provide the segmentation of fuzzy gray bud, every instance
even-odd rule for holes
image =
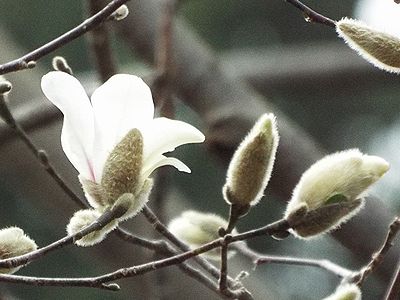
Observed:
[[[279,140],[275,116],[272,114],[264,114],[257,122],[250,132],[239,146],[233,156],[228,169],[226,182],[223,189],[224,198],[228,203],[242,206],[255,205],[262,198],[264,190],[270,179]]]

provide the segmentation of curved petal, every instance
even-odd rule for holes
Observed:
[[[184,144],[193,143],[199,143],[204,141],[205,137],[198,129],[187,123],[180,121],[163,118],[156,118],[150,124],[146,124],[143,128],[139,128],[141,131],[143,136],[144,146],[143,160],[145,169],[157,162],[161,154],[172,151],[177,147]]]
[[[64,152],[70,161],[80,174],[89,179],[94,180],[92,165],[92,157],[94,134],[94,123],[92,107],[84,89],[78,80],[72,76],[62,72],[54,71],[47,74],[42,77],[41,86],[46,97],[64,113],[64,122],[61,137],[61,141]]]
[[[191,173],[191,170],[184,163],[177,159],[172,157],[167,157],[163,155],[160,155],[156,161],[155,159],[153,165],[144,166],[142,174],[142,178],[148,178],[154,170],[162,166],[169,165],[173,166],[177,169],[182,172]]]
[[[91,97],[95,118],[96,135],[95,142],[96,155],[95,164],[95,169],[96,179],[101,177],[103,165],[108,155],[116,144],[123,138],[128,131],[134,128],[138,128],[138,124],[150,122],[153,118],[154,112],[154,105],[150,89],[140,78],[133,75],[122,74],[118,74],[113,76],[95,91]]]

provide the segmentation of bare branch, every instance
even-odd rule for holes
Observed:
[[[387,300],[396,300],[399,298],[400,292],[400,261],[399,259],[396,270],[391,281],[388,289],[384,299]]]
[[[56,278],[34,277],[22,276],[16,275],[0,274],[0,282],[6,282],[10,283],[37,286],[48,286],[71,287],[85,287],[105,289],[111,291],[117,291],[120,289],[118,285],[113,283],[111,284],[106,284],[94,282],[90,280],[85,279],[69,278]]]
[[[282,256],[265,255],[257,252],[251,249],[244,243],[236,243],[232,245],[232,248],[237,250],[240,253],[251,259],[253,263],[257,266],[263,264],[282,264],[295,265],[315,267],[328,271],[341,278],[348,278],[356,273],[356,272],[342,267],[328,260],[324,259],[313,259]]]
[[[383,261],[385,256],[389,250],[393,245],[394,240],[400,230],[400,217],[396,217],[390,225],[386,237],[379,250],[373,254],[370,262],[363,268],[359,272],[354,278],[357,285],[361,286],[368,275],[375,271],[376,268],[381,265]]]
[[[96,14],[86,20],[76,27],[51,41],[40,47],[17,59],[4,64],[0,66],[0,75],[29,68],[34,63],[43,57],[68,43],[77,38],[101,24],[116,10],[122,5],[130,0],[112,0],[109,4]]]
[[[0,267],[5,268],[10,268],[20,266],[26,264],[42,257],[46,254],[53,251],[61,248],[68,245],[94,231],[101,229],[114,219],[120,217],[126,212],[126,208],[123,208],[119,206],[114,209],[108,210],[103,213],[98,219],[88,226],[74,234],[65,237],[46,246],[39,249],[23,255],[0,260]]]
[[[80,207],[82,208],[86,207],[86,203],[76,194],[73,191],[67,184],[61,176],[55,169],[49,160],[48,156],[45,150],[38,148],[33,142],[25,131],[19,124],[15,119],[9,109],[6,102],[5,95],[0,94],[0,108],[3,113],[3,119],[7,125],[11,128],[24,143],[33,154],[47,172],[61,188],[69,197],[73,201]]]
[[[181,241],[171,233],[168,229],[157,217],[148,206],[145,206],[142,212],[146,218],[154,228],[158,232],[170,241],[182,251],[189,251],[190,249],[186,244]],[[202,257],[195,257],[195,261],[205,270],[213,276],[214,278],[219,279],[220,273],[218,269]],[[228,278],[228,283],[229,281],[230,286],[237,286],[239,282],[235,282],[232,278]]]
[[[178,265],[181,270],[189,276],[195,279],[203,284],[208,288],[220,296],[222,296],[219,291],[218,285],[209,278],[203,273],[197,269],[185,262]],[[156,252],[156,253],[165,257],[177,255],[178,251],[174,248],[167,242],[163,240],[151,241],[146,240],[146,244],[141,244],[145,247]],[[138,244],[137,237],[133,236],[129,233],[125,231],[120,229],[115,233],[119,236],[125,241],[130,242],[136,245]],[[138,241],[141,243],[144,241]]]
[[[335,28],[336,26],[336,22],[329,18],[318,13],[302,3],[301,1],[295,0],[284,0],[294,6],[303,12],[305,16],[305,21],[313,23],[317,23],[329,26]]]

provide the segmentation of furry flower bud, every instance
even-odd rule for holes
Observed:
[[[250,132],[239,146],[233,156],[228,169],[226,182],[223,190],[224,198],[228,203],[242,206],[255,205],[262,198],[264,190],[269,182],[274,162],[279,139],[275,116],[272,114],[263,114],[260,118]]]
[[[143,139],[139,129],[131,129],[125,136],[115,147],[110,154],[104,166],[101,182],[101,185],[106,195],[104,201],[108,204],[112,205],[123,194],[128,193],[136,195],[139,191],[143,183],[141,178],[141,174],[143,162]]]
[[[361,300],[361,291],[357,285],[355,284],[344,284],[339,286],[335,292],[331,295],[323,299],[324,300]]]
[[[67,233],[70,235],[74,234],[80,231],[95,221],[101,216],[101,212],[97,210],[91,209],[83,209],[85,210],[80,210],[75,213],[70,220],[69,224],[67,226]],[[100,230],[92,232],[86,235],[80,239],[74,242],[76,245],[84,247],[95,245],[103,240],[109,232],[113,230],[117,225],[117,220],[114,220],[105,226]]]
[[[339,36],[344,39],[346,43],[362,57],[377,67],[388,72],[400,73],[400,39],[387,33],[381,32],[372,28],[357,20],[346,18],[344,18],[336,23],[336,30]]]
[[[288,221],[292,223],[292,227],[297,235],[303,237],[309,237],[333,229],[341,223],[347,220],[360,210],[363,203],[362,199],[367,189],[387,172],[389,165],[383,158],[363,154],[357,149],[353,149],[345,151],[339,152],[325,157],[310,167],[302,176],[299,182],[295,188],[291,199],[287,206],[285,217]],[[292,216],[296,216],[296,211],[300,209],[308,211],[299,219],[293,220]]]
[[[69,65],[67,61],[64,57],[60,56],[55,56],[52,60],[52,66],[54,70],[64,72],[71,75],[73,74],[72,70]]]
[[[126,5],[122,5],[111,15],[111,19],[112,18],[117,21],[120,21],[124,19],[128,16],[129,12],[129,10],[127,6]]]
[[[26,254],[33,251],[37,249],[37,245],[32,239],[25,235],[23,230],[17,227],[8,227],[0,230],[0,259],[5,259],[22,255]],[[19,266],[14,268],[0,268],[0,274],[3,273],[12,274],[19,270],[23,266]]]
[[[168,226],[168,229],[177,237],[190,246],[191,250],[221,237],[218,234],[220,228],[227,228],[228,222],[222,218],[214,214],[208,214],[190,210],[184,212],[178,217],[172,220]],[[219,249],[215,249],[208,252],[204,253],[205,257],[216,260],[220,258]],[[234,251],[230,251],[229,254],[233,255]],[[237,233],[234,229],[233,233]]]
[[[8,81],[3,78],[5,77],[0,76],[0,94],[5,94],[11,91],[12,87],[11,83]]]

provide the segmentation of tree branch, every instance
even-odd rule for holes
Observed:
[[[142,212],[146,218],[154,228],[158,232],[170,241],[182,251],[190,251],[190,248],[171,233],[166,226],[162,223],[160,221],[157,217],[151,210],[148,206],[145,206]],[[200,266],[214,277],[214,278],[219,279],[220,273],[218,269],[201,256],[195,256],[195,260]],[[229,277],[227,279],[230,287],[234,287],[241,286],[241,284]]]
[[[110,288],[110,286],[103,286],[108,282],[123,278],[138,276],[170,266],[184,263],[186,260],[197,257],[201,254],[222,246],[225,242],[229,244],[234,242],[265,235],[271,235],[288,229],[288,224],[284,219],[257,229],[231,236],[228,240],[220,238],[196,248],[174,256],[132,267],[120,269],[111,273],[95,277],[87,278],[47,278],[16,276],[12,275],[0,276],[0,282],[3,278],[4,281],[34,285],[71,286],[82,286],[91,287]],[[13,267],[18,266],[33,260],[54,248],[54,249],[71,242],[84,236],[95,230],[99,230],[107,224],[107,220],[111,220],[115,217],[123,215],[126,211],[115,210],[115,212],[109,211],[102,215],[98,220],[81,231],[74,235],[68,236],[48,246],[25,255],[0,261],[0,267]],[[247,300],[252,298],[250,293],[240,285],[235,291],[227,291],[223,294],[230,298]],[[115,290],[119,286],[113,285],[111,289]],[[25,257],[30,255],[30,258]]]
[[[78,26],[40,47],[19,58],[4,64],[0,65],[0,75],[12,72],[21,70],[26,69],[31,65],[43,57],[63,46],[75,39],[81,36],[85,33],[91,30],[101,24],[117,9],[122,5],[130,0],[113,0],[105,7],[95,15],[87,19]]]
[[[73,201],[81,208],[84,208],[88,205],[76,194],[73,191],[67,184],[61,176],[55,169],[49,160],[49,158],[45,150],[38,148],[33,142],[25,131],[19,124],[15,119],[10,111],[6,102],[6,95],[0,93],[0,109],[2,113],[1,117],[10,128],[13,129],[16,134],[33,154],[40,163],[41,165],[46,171],[54,180],[69,197]]]
[[[386,237],[379,250],[373,254],[370,262],[363,268],[359,272],[354,278],[357,285],[361,286],[368,275],[375,271],[376,268],[381,265],[383,261],[385,256],[389,250],[393,245],[394,240],[400,230],[400,217],[396,217],[392,222],[389,227]]]
[[[244,243],[236,243],[232,245],[232,248],[236,250],[240,253],[252,260],[253,263],[257,266],[264,264],[282,264],[295,265],[315,267],[325,270],[341,278],[348,278],[355,274],[356,272],[342,267],[328,260],[324,259],[313,259],[282,256],[265,255],[257,252],[251,249]]]
[[[197,269],[189,265],[188,263],[184,262],[184,263],[177,265],[184,273],[202,283],[209,289],[220,296],[221,296],[218,285],[203,273]],[[169,243],[163,240],[159,240],[155,241],[146,241],[147,244],[143,244],[142,246],[154,251],[156,253],[165,257],[177,255],[178,253],[176,249],[172,247]],[[136,245],[137,243],[137,238],[129,233],[122,230],[120,230],[115,233],[119,236],[124,240],[132,243]]]
[[[302,3],[301,1],[295,0],[284,0],[294,6],[298,9],[303,12],[305,16],[305,21],[313,23],[317,23],[329,26],[335,28],[336,26],[336,22],[329,18],[318,13]]]
[[[68,245],[94,231],[101,229],[114,219],[120,217],[126,212],[126,208],[118,207],[114,209],[105,211],[98,219],[88,226],[74,234],[65,237],[46,246],[39,249],[23,255],[0,260],[0,268],[11,268],[27,264],[28,263],[40,258],[50,252],[61,248]]]

